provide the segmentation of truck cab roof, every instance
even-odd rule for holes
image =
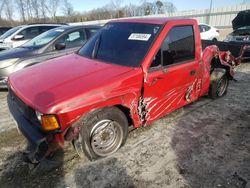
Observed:
[[[165,24],[170,21],[184,21],[182,22],[190,21],[194,21],[194,19],[185,19],[177,17],[175,18],[158,17],[148,17],[146,18],[130,18],[114,20],[113,20],[108,23],[113,22],[125,22],[129,23],[127,22],[134,23],[140,23],[157,24]]]

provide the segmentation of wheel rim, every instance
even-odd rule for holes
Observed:
[[[225,93],[227,86],[227,82],[228,82],[226,78],[224,77],[221,79],[220,80],[218,84],[218,87],[217,92],[218,90],[218,95],[219,97],[223,95]]]
[[[113,153],[119,149],[122,143],[123,137],[123,131],[121,125],[115,121],[109,120],[102,120],[95,124],[90,134],[91,144],[91,146],[93,150],[97,155],[101,156],[105,156],[109,155]]]

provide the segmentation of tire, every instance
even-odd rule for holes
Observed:
[[[95,160],[99,158],[108,156],[117,151],[120,147],[124,145],[126,141],[128,133],[128,121],[125,115],[121,110],[116,107],[105,107],[107,108],[100,109],[90,113],[84,117],[80,121],[80,131],[79,135],[77,139],[73,141],[74,146],[79,156],[83,158],[87,157],[90,160]]]
[[[210,85],[209,92],[209,97],[213,99],[219,98],[223,96],[227,93],[227,91],[229,80],[226,74],[225,74],[219,78],[212,81]]]
[[[215,38],[213,38],[212,41],[219,41]]]

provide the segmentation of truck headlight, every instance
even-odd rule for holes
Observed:
[[[37,118],[41,123],[42,117],[43,114],[37,111],[35,112],[36,114]]]
[[[8,59],[0,61],[0,68],[5,68],[10,66],[16,63],[16,61],[20,58],[11,58],[13,59]]]

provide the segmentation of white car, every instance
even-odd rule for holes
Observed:
[[[206,24],[200,23],[199,26],[200,33],[201,35],[201,39],[204,40],[212,40],[217,41],[219,38],[219,30],[216,28],[212,26]]]
[[[31,25],[24,25],[15,27],[9,30],[2,35],[1,34],[0,41],[0,51],[3,50],[5,50],[13,48],[20,46],[28,41],[33,38],[48,30],[52,29],[56,27],[63,26],[59,24],[33,24]]]

